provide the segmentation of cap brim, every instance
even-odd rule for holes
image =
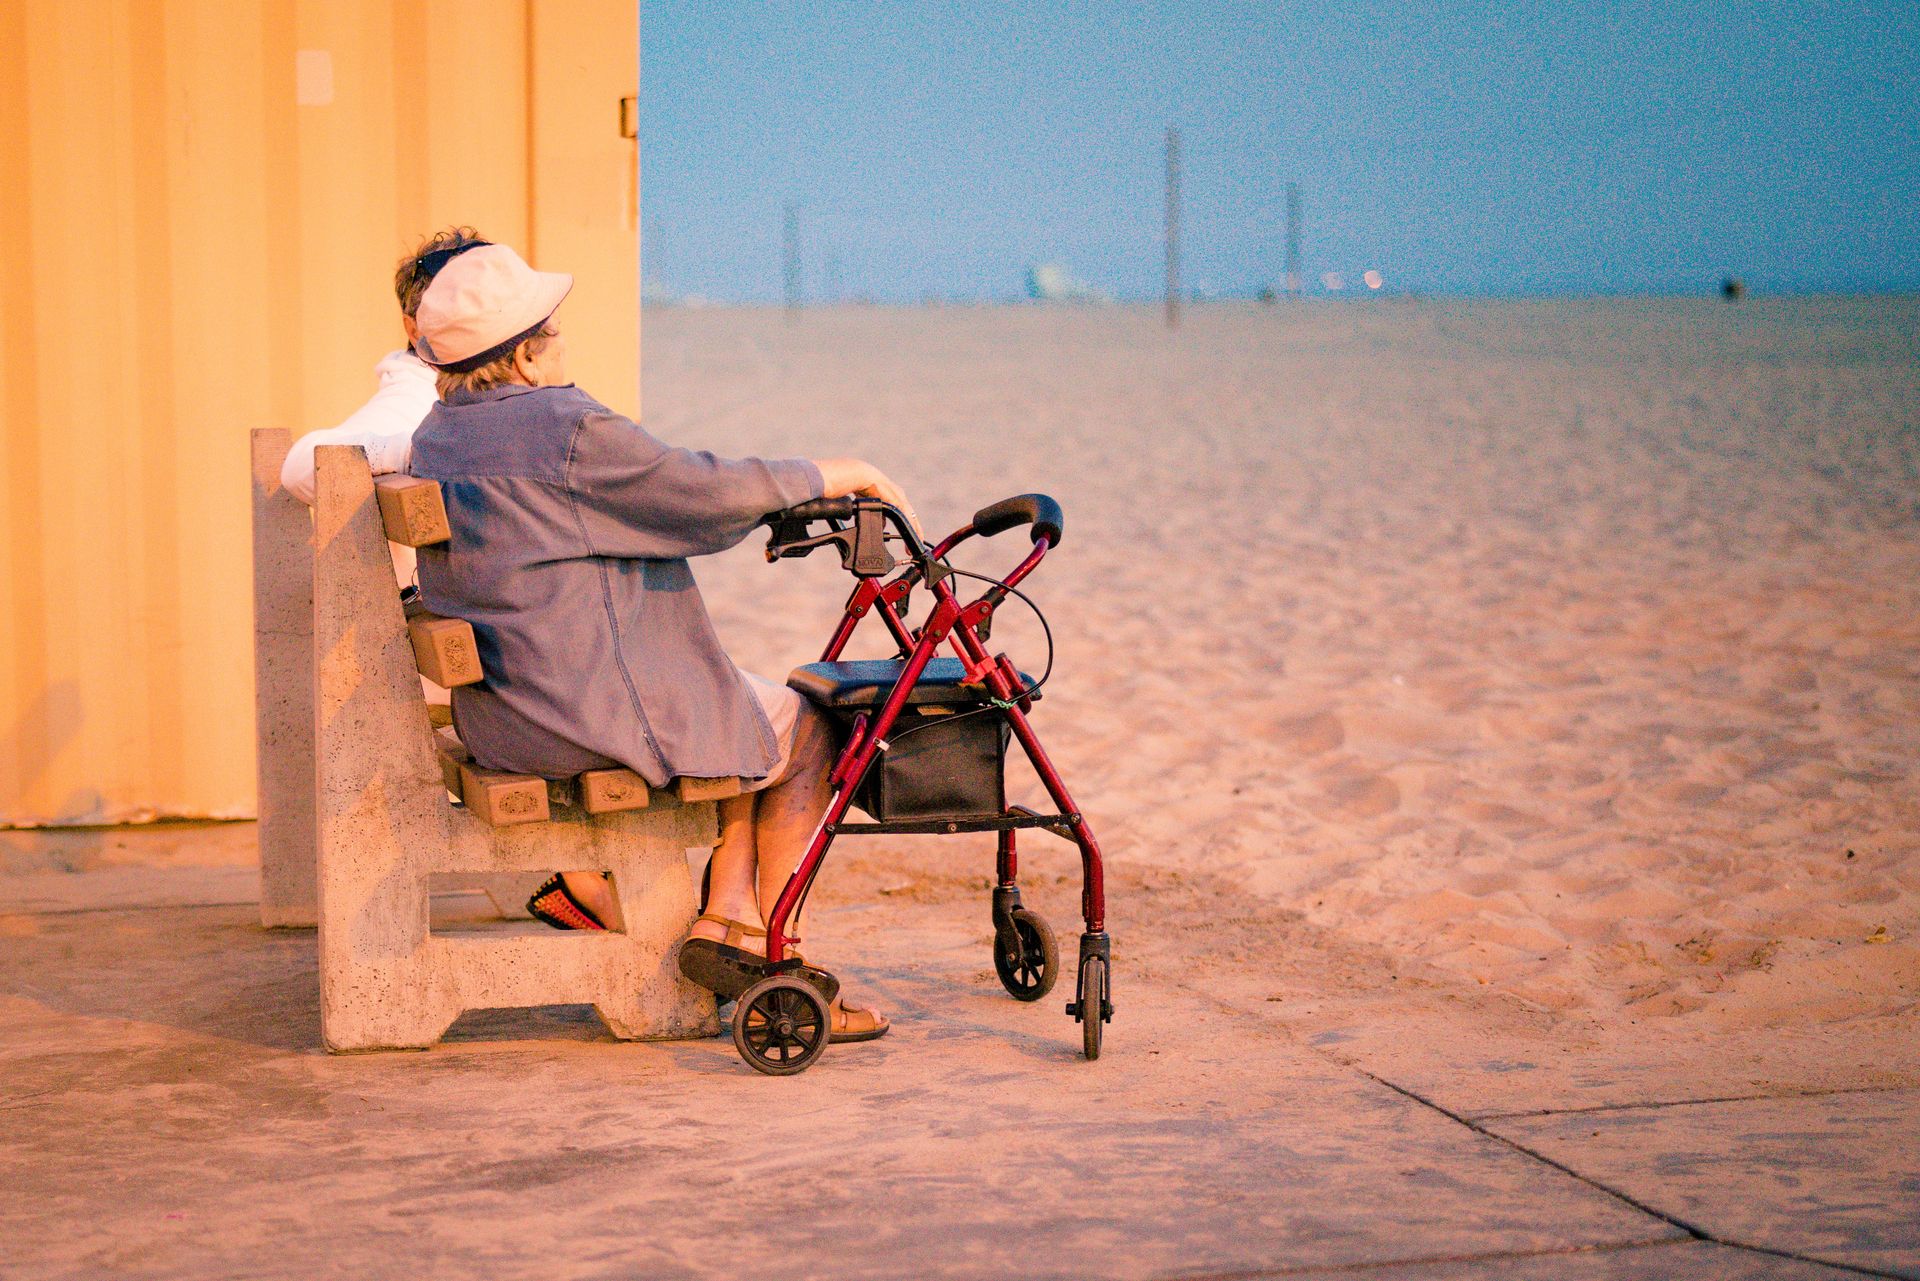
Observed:
[[[541,303],[540,320],[549,319],[569,294],[574,284],[574,277],[569,273],[535,272],[538,287],[536,295]]]

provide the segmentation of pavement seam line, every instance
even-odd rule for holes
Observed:
[[[1728,1244],[1676,1216],[1670,1215],[1489,1129],[1464,1114],[1457,1113],[1412,1090],[1364,1068],[1361,1064],[1343,1059],[1325,1049],[1258,1018],[1257,1013],[1245,1009],[1229,999],[1207,991],[1192,988],[1175,981],[1175,987],[1201,996],[1204,1000],[1231,1014],[1273,1030],[1343,1071],[1352,1071],[1391,1091],[1433,1111],[1476,1134],[1507,1147],[1535,1161],[1555,1169],[1645,1215],[1665,1222],[1696,1240],[1723,1245]],[[1203,1276],[1182,1281],[1215,1281]],[[1575,1246],[1575,1250],[1590,1249],[1594,1246]],[[1867,1275],[1887,1275],[1868,1271]],[[1822,1260],[1804,1260],[1824,1264]],[[1250,1276],[1284,1274],[1254,1274]]]
[[[1888,1279],[1892,1281],[1910,1281],[1905,1275],[1801,1254],[1782,1248],[1755,1245],[1719,1237],[1688,1221],[1635,1198],[1509,1137],[1492,1130],[1417,1093],[1356,1065],[1356,1070],[1377,1083],[1433,1110],[1478,1134],[1494,1140],[1538,1162],[1553,1168],[1643,1213],[1659,1219],[1687,1233],[1695,1239],[1717,1245],[1799,1261],[1861,1275]]]
[[[1653,1101],[1644,1103],[1603,1104],[1569,1108],[1548,1108],[1507,1112],[1473,1113],[1469,1118],[1476,1122],[1558,1116],[1568,1116],[1634,1110],[1654,1110],[1716,1104],[1824,1097],[1842,1095],[1903,1092],[1920,1092],[1920,1087],[1912,1085],[1885,1085],[1793,1090],[1769,1094],[1756,1094]]]
[[[1909,1273],[1890,1272],[1835,1260],[1800,1254],[1785,1249],[1754,1244],[1716,1239],[1714,1244],[1741,1251],[1809,1263],[1817,1266],[1869,1277],[1884,1278],[1890,1281],[1911,1281],[1915,1274]]]
[[[230,907],[256,907],[258,898],[234,901],[173,903],[146,903],[111,906],[73,908],[35,908],[0,911],[0,919],[9,917],[68,916],[120,912],[190,910]],[[313,929],[312,925],[304,927],[262,927],[272,929]]]
[[[1700,1240],[1715,1240],[1708,1233],[1676,1216],[1660,1210],[1528,1147],[1434,1101],[1415,1091],[1355,1065],[1354,1070],[1383,1086],[1442,1115],[1475,1133],[1504,1145],[1536,1161],[1554,1168],[1642,1213],[1661,1220]]]
[[[1162,1281],[1262,1281],[1266,1279],[1313,1274],[1360,1273],[1390,1268],[1437,1266],[1455,1264],[1558,1257],[1655,1248],[1689,1246],[1697,1243],[1688,1239],[1664,1237],[1641,1241],[1591,1243],[1526,1250],[1426,1256],[1350,1262],[1345,1264],[1288,1266],[1272,1269],[1171,1275]]]

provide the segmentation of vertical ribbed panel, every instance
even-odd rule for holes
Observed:
[[[254,812],[247,433],[258,426],[302,432],[339,421],[371,393],[373,362],[402,341],[390,286],[394,262],[420,233],[461,221],[526,249],[530,210],[555,209],[529,256],[583,281],[564,311],[578,381],[614,406],[636,409],[638,276],[624,201],[631,159],[618,136],[618,102],[637,82],[637,6],[603,0],[158,0],[137,5],[28,0],[0,9],[0,407],[0,824],[118,822],[166,815],[243,816]],[[532,28],[546,51],[534,65],[524,36]],[[542,74],[566,79],[549,93]]]

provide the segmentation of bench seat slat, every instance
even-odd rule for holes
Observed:
[[[450,728],[435,733],[435,746],[447,790],[461,797],[470,810],[489,825],[499,826],[550,820],[553,806],[581,808],[591,816],[643,809],[651,805],[654,794],[640,774],[623,768],[592,770],[564,780],[547,780],[534,776],[485,769],[475,764],[469,751]],[[684,804],[741,795],[745,783],[739,778],[698,779],[678,778],[672,791]]]
[[[469,761],[460,766],[460,794],[469,811],[494,827],[525,823],[544,822],[550,818],[549,800],[546,781],[535,776],[515,774],[481,768]]]
[[[675,781],[679,797],[685,803],[726,799],[740,795],[745,790],[743,780],[737,777],[725,778],[695,778],[682,776]]]
[[[633,771],[624,768],[587,771],[578,776],[579,793],[584,807],[589,814],[601,814],[646,808],[651,803],[651,791],[643,778]]]

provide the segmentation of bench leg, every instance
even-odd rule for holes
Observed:
[[[431,1045],[459,1013],[456,994],[437,975],[428,947],[429,873],[450,841],[449,814],[384,538],[364,457],[356,447],[323,447],[317,451],[313,609],[318,890],[322,1035],[330,1050]]]
[[[656,810],[603,815],[594,822],[595,841],[606,854],[625,931],[633,943],[628,970],[612,988],[613,995],[596,1000],[596,1009],[614,1035],[622,1039],[679,1039],[716,1035],[719,1029],[713,993],[686,981],[677,970],[678,947],[697,912],[697,894],[687,861],[687,849],[706,843],[718,820],[713,804],[680,805],[667,824],[668,814]]]
[[[275,429],[252,432],[252,519],[258,835],[262,924],[269,927],[313,926],[317,921],[316,848],[314,798],[312,526],[307,508],[280,486],[280,471],[291,443],[288,431]]]

